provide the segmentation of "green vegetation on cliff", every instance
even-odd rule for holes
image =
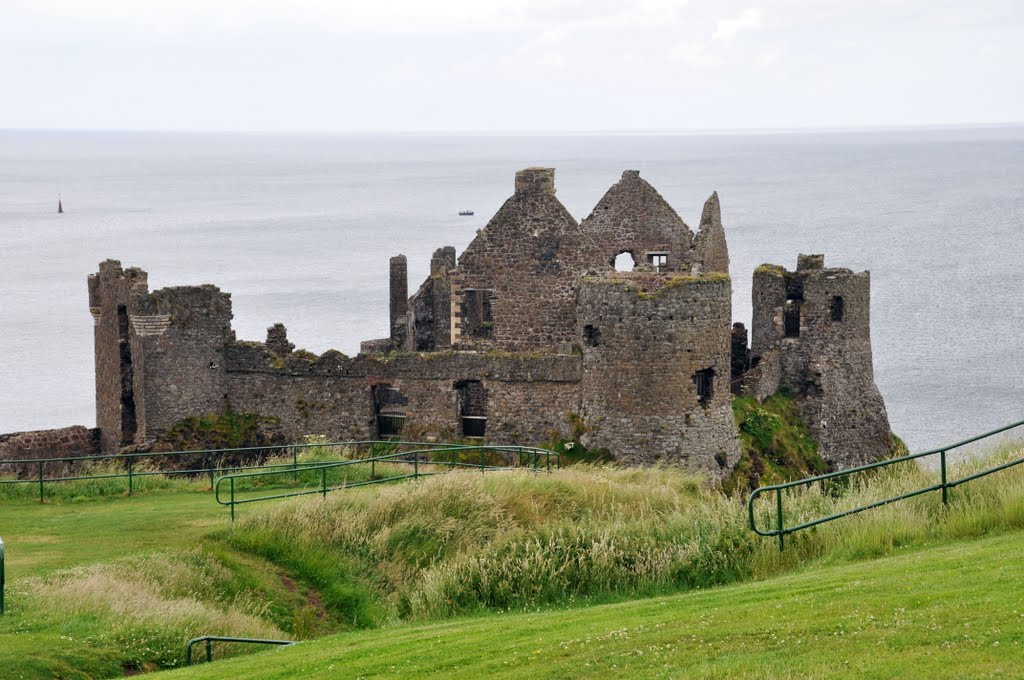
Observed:
[[[826,472],[829,467],[817,452],[817,446],[799,417],[793,397],[787,393],[781,392],[769,397],[762,403],[751,397],[744,396],[733,398],[733,410],[740,436],[741,458],[731,473],[723,482],[723,489],[729,493],[748,491],[759,486],[804,478]]]

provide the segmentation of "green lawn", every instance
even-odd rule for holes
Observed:
[[[112,497],[70,502],[49,502],[43,505],[33,501],[7,501],[0,505],[0,536],[5,540],[8,583],[22,576],[39,575],[66,567],[109,561],[125,555],[194,546],[211,528],[228,525],[228,510],[216,504],[210,492],[166,491],[130,497]]]
[[[169,672],[160,678],[250,678],[489,677],[551,678],[616,676],[634,678],[777,678],[916,677],[971,678],[1024,676],[1024,533],[1017,531],[983,538],[951,542],[860,563],[814,568],[768,580],[670,596],[577,609],[528,614],[497,614],[433,624],[407,625],[338,635],[284,649]]]

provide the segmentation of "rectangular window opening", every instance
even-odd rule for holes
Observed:
[[[832,321],[842,321],[844,316],[845,308],[844,310],[845,304],[843,296],[832,296],[830,307]]]
[[[790,338],[799,337],[801,321],[800,316],[800,302],[792,299],[786,302],[784,310],[784,337]]]
[[[713,397],[713,384],[715,372],[713,368],[696,371],[693,378],[695,383],[699,403],[703,405],[709,402]]]
[[[651,264],[655,271],[659,272],[663,272],[667,271],[668,263],[668,254],[665,252],[648,252],[647,257],[648,263]]]
[[[376,385],[373,389],[373,396],[376,428],[378,437],[382,439],[399,436],[404,428],[406,420],[406,408],[408,401],[399,390],[389,385]]]
[[[481,438],[485,436],[487,421],[486,391],[481,381],[475,380],[465,380],[455,384],[458,395],[459,414],[462,436],[466,437]]]
[[[492,338],[493,330],[492,303],[493,290],[487,289],[464,289],[460,313],[462,333],[464,337],[475,338]]]

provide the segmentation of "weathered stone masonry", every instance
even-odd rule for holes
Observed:
[[[581,433],[584,445],[607,449],[624,463],[672,462],[723,475],[740,457],[730,391],[748,391],[761,399],[784,387],[797,395],[800,412],[832,464],[844,466],[886,454],[889,444],[888,421],[872,375],[868,317],[869,275],[825,268],[821,256],[801,256],[796,273],[766,264],[755,272],[753,336],[748,349],[743,325],[732,326],[728,252],[717,193],[706,201],[696,235],[637,171],[626,171],[581,223],[555,197],[554,169],[530,168],[516,174],[514,192],[459,257],[451,246],[440,247],[431,258],[430,274],[410,297],[407,258],[398,254],[389,262],[389,336],[364,342],[354,359],[332,350],[318,356],[294,349],[282,324],[269,327],[266,342],[237,341],[231,327],[231,296],[210,285],[148,290],[146,272],[108,260],[89,279],[90,308],[95,321],[98,446],[109,452],[155,440],[183,419],[225,409],[276,417],[286,439],[315,433],[333,439],[363,439],[401,432],[405,438],[481,437],[493,442],[533,444]],[[615,272],[614,261],[625,252],[635,261],[634,272]]]

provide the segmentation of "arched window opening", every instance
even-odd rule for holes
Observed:
[[[636,265],[635,259],[631,253],[626,251],[619,254],[614,260],[614,267],[617,272],[632,272]]]

